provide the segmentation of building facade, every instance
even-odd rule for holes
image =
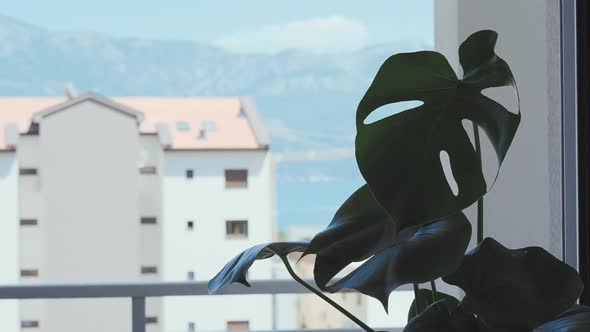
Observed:
[[[0,284],[124,282],[135,281],[206,281],[238,252],[255,244],[272,241],[274,232],[274,168],[269,151],[269,141],[250,100],[243,98],[109,98],[93,94],[65,98],[0,98],[0,236],[4,249],[0,254]],[[248,328],[259,330],[272,328],[272,301],[270,296],[265,296],[148,299],[146,324],[149,331],[182,331]],[[126,300],[102,299],[98,300],[42,300],[1,303],[0,330],[5,331],[128,331],[131,325],[130,304]],[[271,274],[270,262],[260,262],[250,272],[251,279],[269,279]]]

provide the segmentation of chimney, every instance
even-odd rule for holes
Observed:
[[[73,99],[77,97],[77,93],[72,83],[67,83],[65,86],[65,94],[68,99]]]

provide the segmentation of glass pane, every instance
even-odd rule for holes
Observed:
[[[189,282],[203,287],[227,262],[247,248],[276,241],[309,241],[326,227],[342,203],[365,182],[357,164],[355,149],[357,107],[383,62],[393,54],[427,50],[441,51],[460,77],[462,73],[457,50],[465,38],[479,29],[495,29],[499,35],[496,51],[510,66],[518,83],[522,121],[496,180],[497,158],[489,139],[480,131],[486,186],[493,189],[484,198],[484,233],[508,247],[541,246],[560,259],[563,253],[562,157],[560,26],[558,1],[376,0],[369,6],[361,2],[303,0],[291,3],[264,0],[251,2],[180,1],[176,3],[102,0],[79,6],[68,0],[41,3],[24,0],[5,4],[0,11],[0,73],[0,251],[0,285]],[[357,327],[314,294],[203,296],[148,298],[146,320],[148,331],[288,330]],[[1,303],[0,331],[13,331],[17,328],[65,332],[126,331],[131,321],[129,300],[29,300]],[[353,292],[329,296],[375,329],[402,331],[414,295],[411,285],[403,285],[390,295],[388,315],[377,300]],[[292,279],[279,259],[257,260],[246,274],[253,281]],[[412,97],[376,111],[361,123],[374,123],[424,102]],[[511,89],[486,89],[483,94],[515,113],[518,105]],[[296,253],[289,258],[298,274],[312,281],[315,261],[313,255],[299,261]],[[450,179],[453,172],[453,154],[440,150],[441,169]],[[469,250],[476,245],[476,205],[464,210],[474,228]],[[461,298],[463,292],[438,280],[438,289]],[[449,181],[450,192],[461,195],[461,183]],[[474,145],[472,122],[461,123]],[[341,270],[339,278],[359,267],[359,261]]]

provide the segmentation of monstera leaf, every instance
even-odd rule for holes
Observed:
[[[423,309],[428,307],[434,303],[433,294],[432,290],[426,289],[420,289],[417,295],[411,305],[408,314],[408,321],[414,318],[417,314],[417,310],[416,303],[418,303],[418,307]],[[446,300],[448,308],[452,310],[456,308],[459,303],[459,300],[452,296],[441,292],[436,292],[437,300]]]
[[[540,247],[530,247],[512,250],[506,248],[492,238],[486,238],[480,245],[466,255],[459,269],[454,273],[443,278],[445,282],[459,286],[467,293],[461,304],[465,310],[475,314],[487,324],[492,327],[529,330],[553,319],[572,306],[581,294],[583,289],[583,283],[576,270],[556,258]]]
[[[218,274],[209,281],[208,286],[208,290],[209,294],[217,293],[233,283],[240,283],[246,286],[251,287],[246,278],[247,272],[255,260],[261,260],[269,258],[275,255],[283,257],[293,252],[302,252],[308,247],[308,242],[277,242],[264,245],[258,245],[250,248],[244,251],[228,262]]]
[[[346,200],[336,213],[328,227],[313,238],[304,254],[316,254],[314,270],[315,281],[320,287],[324,287],[334,276],[350,263],[365,260],[380,250],[393,245],[408,238],[415,232],[417,228],[407,229],[398,234],[398,228],[389,215],[378,203],[367,185],[363,185]]]
[[[477,321],[474,315],[464,312],[454,304],[445,299],[442,299],[431,305],[418,315],[409,321],[403,332],[473,332],[477,331]]]
[[[462,119],[470,120],[484,130],[495,150],[499,164],[503,161],[520,122],[520,114],[511,113],[501,105],[480,93],[484,88],[510,86],[516,91],[514,79],[508,65],[493,52],[497,37],[495,32],[487,30],[474,33],[459,48],[459,58],[465,74],[463,79],[459,80],[444,56],[436,52],[426,51],[393,55],[384,62],[371,85],[359,104],[356,117],[357,134],[355,143],[356,158],[361,172],[378,201],[402,227],[438,220],[466,208],[488,191],[482,171],[481,162],[462,124]],[[372,112],[387,104],[414,100],[420,101],[424,104],[369,124],[364,122]],[[441,151],[448,153],[453,176],[458,186],[458,194],[454,194],[447,182],[440,160]]]
[[[590,331],[590,307],[584,306],[576,305],[569,310],[563,313],[556,319],[550,322],[544,324],[534,329],[533,332],[585,332]]]
[[[471,225],[467,219],[461,212],[439,221],[424,225],[407,240],[381,250],[377,252],[369,259],[356,269],[341,279],[328,286],[318,285],[321,289],[332,293],[345,289],[355,289],[364,294],[374,297],[382,303],[387,312],[387,307],[389,294],[396,288],[403,284],[427,282],[454,272],[460,265],[471,235]]]

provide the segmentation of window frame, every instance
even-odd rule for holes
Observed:
[[[142,265],[140,269],[141,276],[142,275],[157,275],[159,272],[158,266],[154,265]]]
[[[20,168],[19,169],[19,176],[37,176],[38,174],[38,168],[32,167],[22,167]]]
[[[142,175],[157,175],[157,167],[155,166],[143,166],[139,168],[139,173]]]
[[[249,172],[247,168],[231,168],[229,169],[225,169],[224,172],[224,178],[225,188],[228,189],[244,189],[248,188],[249,184]],[[244,172],[245,174],[245,180],[241,181],[237,180],[232,181],[228,181],[228,177],[232,174],[236,175],[239,172]]]
[[[21,268],[19,272],[20,279],[21,278],[35,278],[39,277],[40,274],[39,269],[31,268]]]
[[[36,218],[23,218],[19,219],[19,226],[24,227],[34,227],[39,225],[38,219]]]
[[[590,73],[590,41],[586,38],[590,32],[590,5],[584,0],[571,1],[561,0],[561,29],[562,85],[563,139],[564,161],[563,173],[564,185],[563,201],[564,209],[564,261],[577,269],[586,285],[590,285],[590,201],[590,124],[590,81],[588,77]],[[590,305],[590,291],[585,287],[579,302],[584,305]]]
[[[143,225],[157,225],[158,223],[158,218],[155,216],[141,216],[140,219],[140,224]]]
[[[234,239],[247,239],[249,236],[249,223],[248,219],[227,219],[225,222],[225,238],[233,240]],[[236,224],[234,223],[243,223],[245,226],[245,233],[237,234],[233,234],[233,232],[227,232],[234,228],[233,225],[230,229],[230,225]]]

